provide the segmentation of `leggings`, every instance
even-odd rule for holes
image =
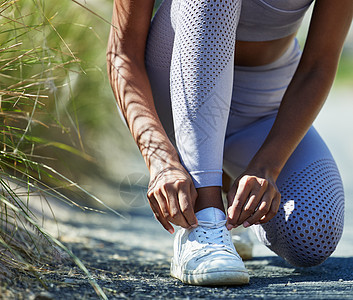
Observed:
[[[146,44],[145,62],[157,112],[166,132],[178,151],[181,162],[191,175],[196,188],[222,185],[222,168],[235,179],[244,170],[265,139],[274,121],[282,98],[299,62],[301,52],[296,39],[278,60],[268,65],[256,67],[242,67],[234,65],[234,57],[237,27],[241,8],[241,0],[164,0],[152,20]],[[277,184],[282,197],[280,208],[275,217],[265,224],[251,226],[260,241],[291,264],[297,266],[312,266],[323,262],[335,249],[343,231],[344,207],[344,195],[342,183],[336,164],[329,150],[315,129],[311,127],[286,164],[277,180]]]

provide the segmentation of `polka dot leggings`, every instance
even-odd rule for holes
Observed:
[[[152,21],[146,45],[145,63],[158,114],[167,133],[178,150],[182,162],[193,178],[196,187],[218,186],[222,184],[222,167],[234,178],[243,171],[266,137],[272,125],[282,97],[300,59],[300,50],[295,42],[281,59],[264,67],[234,67],[234,51],[236,51],[236,30],[241,10],[241,0],[164,0]],[[332,155],[316,130],[312,127],[289,159],[277,180],[277,184],[282,196],[279,212],[272,220],[265,224],[251,226],[259,240],[294,266],[312,266],[323,262],[335,249],[342,234],[344,211],[344,195],[341,179]]]

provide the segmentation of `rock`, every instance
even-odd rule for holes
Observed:
[[[55,299],[53,295],[51,293],[47,292],[41,292],[40,294],[36,295],[34,299],[37,300],[51,300]]]

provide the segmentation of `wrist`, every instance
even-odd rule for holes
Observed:
[[[283,167],[279,162],[274,160],[268,159],[264,160],[260,160],[255,157],[254,158],[249,164],[247,168],[248,172],[259,174],[264,177],[270,177],[274,179],[274,181],[276,181]]]
[[[157,174],[164,170],[169,169],[173,169],[178,168],[178,169],[182,166],[180,162],[178,154],[174,147],[171,149],[159,149],[150,154],[144,155],[147,167],[148,167],[150,174]]]
[[[292,148],[288,147],[287,143],[279,142],[277,138],[273,139],[265,141],[262,146],[249,163],[248,168],[249,170],[253,170],[260,174],[265,174],[262,176],[269,176],[276,181],[286,162],[290,156],[292,152]]]
[[[155,126],[150,125],[149,127],[143,126],[139,126],[139,130],[131,130],[131,132],[135,133],[134,138],[141,153],[147,167],[150,173],[163,169],[167,167],[171,164],[180,163],[179,157],[177,152],[175,148],[165,133],[161,126],[153,125]]]

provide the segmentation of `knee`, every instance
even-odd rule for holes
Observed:
[[[289,263],[294,266],[299,267],[310,267],[318,265],[324,262],[335,250],[341,236],[342,230],[341,228],[337,228],[329,232],[320,234],[315,232],[305,235],[301,233],[297,234],[288,234],[285,247],[278,248],[276,252],[282,257]]]
[[[322,159],[313,163],[300,172],[293,173],[280,187],[283,201],[281,205],[279,213],[275,218],[275,226],[277,230],[276,245],[275,251],[290,263],[295,266],[308,267],[318,265],[327,259],[334,251],[342,235],[344,218],[344,195],[342,183],[337,167],[332,159]]]
[[[293,214],[289,219],[280,218],[282,222],[277,219],[276,224],[271,224],[276,228],[275,232],[270,239],[270,248],[277,254],[282,257],[292,265],[299,267],[309,267],[321,264],[334,252],[343,232],[343,219],[344,211],[342,206],[341,209],[328,212],[320,212],[320,214],[312,211],[310,212],[307,211],[302,214]],[[271,229],[266,229],[267,232]]]

